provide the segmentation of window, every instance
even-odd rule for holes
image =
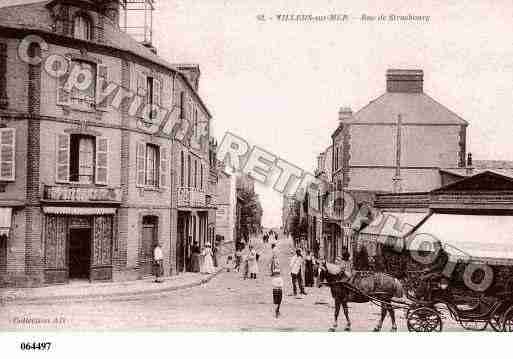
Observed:
[[[197,188],[197,177],[198,173],[197,160],[195,160],[194,163],[194,188]]]
[[[188,187],[191,187],[191,165],[192,165],[191,161],[191,157],[192,156],[188,155],[188,179],[187,183]]]
[[[180,163],[181,165],[180,186],[182,187],[184,186],[185,172],[184,165],[185,167],[184,154],[182,150],[181,155],[181,159]]]
[[[71,104],[87,109],[93,108],[96,103],[96,81],[97,77],[96,70],[96,64],[77,60],[72,60],[72,71],[80,71],[77,79],[77,83],[71,89]],[[79,70],[74,69],[79,66]]]
[[[158,167],[159,159],[159,154],[158,147],[154,145],[148,144],[146,147],[146,166],[145,185],[148,186],[158,187],[159,169],[159,165]]]
[[[94,183],[104,185],[108,184],[108,158],[109,148],[108,139],[103,137],[97,137],[79,134],[70,134],[63,133],[57,134],[56,175],[56,182],[64,183],[73,182],[88,184]]]
[[[184,91],[181,91],[180,94],[180,104],[179,102],[180,108],[180,119],[184,119],[185,115],[185,110],[184,105],[185,107],[184,98]]]
[[[144,121],[148,121],[156,118],[158,113],[158,109],[161,105],[161,90],[162,88],[160,80],[153,76],[147,76],[145,73],[139,72],[136,77],[137,77],[137,94],[145,99],[143,108],[143,112],[140,116]]]
[[[72,59],[70,63],[70,70],[67,76],[61,76],[57,81],[57,96],[56,101],[57,105],[66,106],[71,106],[79,110],[87,111],[91,111],[96,108],[106,110],[108,107],[107,102],[103,98],[100,103],[98,94],[102,93],[96,89],[101,89],[103,85],[108,79],[108,67],[104,65],[78,59]],[[68,81],[70,74],[77,76],[75,81]]]
[[[150,143],[138,142],[136,151],[137,171],[137,187],[144,187],[163,188],[167,187],[168,166],[167,163],[167,148]]]
[[[87,184],[93,183],[94,179],[94,164],[95,144],[94,137],[78,135],[71,135],[70,140],[70,173],[69,180],[72,182],[86,183]]]
[[[201,169],[200,174],[200,189],[203,189],[203,164],[201,164],[200,171]]]
[[[73,30],[75,38],[85,40],[92,40],[92,24],[89,18],[84,15],[79,15],[75,17]]]
[[[5,181],[15,181],[15,141],[16,137],[14,128],[0,128],[0,180]]]

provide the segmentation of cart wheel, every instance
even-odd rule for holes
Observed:
[[[502,330],[506,332],[513,332],[513,306],[506,311],[504,315],[503,320]]]
[[[410,332],[425,332],[442,331],[442,320],[439,313],[435,310],[431,308],[426,307],[422,307],[413,310],[407,314],[407,327]]]

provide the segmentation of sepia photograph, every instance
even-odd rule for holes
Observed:
[[[358,338],[359,345],[379,340],[425,340],[482,331],[480,337],[502,338],[513,330],[513,54],[512,30],[513,4],[510,0],[413,1],[195,0],[0,0],[0,337],[13,352],[56,352],[59,341],[49,334],[116,333],[125,344],[137,346],[137,333],[152,333],[145,341],[174,340],[187,333],[192,348],[210,335],[233,334],[259,352],[256,337],[287,340],[278,346],[288,355],[302,357],[301,341],[329,350],[331,344],[316,343],[316,335],[341,343]],[[366,332],[363,338],[349,332]]]

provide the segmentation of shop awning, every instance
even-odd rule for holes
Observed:
[[[71,215],[112,215],[116,213],[116,208],[100,207],[61,207],[47,206],[43,208],[43,212],[46,214]]]
[[[11,226],[12,208],[8,207],[4,207],[0,208],[0,236],[9,236],[9,233]]]
[[[439,214],[435,213],[420,226],[415,231],[410,238],[420,238],[419,235],[429,235],[429,237],[440,241],[446,252],[454,259],[461,259],[487,263],[492,264],[513,264],[513,216],[506,216],[443,214]],[[414,240],[412,243],[421,241]]]
[[[365,228],[359,233],[365,235],[370,235],[386,237],[394,237],[401,238],[406,235],[428,215],[428,213],[392,212],[382,212]]]

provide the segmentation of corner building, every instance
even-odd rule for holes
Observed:
[[[155,119],[141,110],[148,105],[173,110],[169,115],[172,121],[188,120],[188,130],[197,134],[201,125],[209,136],[211,116],[198,95],[199,68],[195,65],[172,65],[156,55],[156,50],[139,43],[119,29],[119,3],[115,1],[54,0],[0,8],[0,225],[0,281],[2,286],[36,286],[80,279],[94,281],[138,279],[152,274],[153,247],[158,241],[163,248],[165,276],[180,272],[184,244],[178,234],[180,208],[189,208],[195,197],[191,193],[202,193],[196,207],[206,212],[214,210],[211,198],[207,203],[209,167],[208,143],[196,146],[189,141],[176,139],[171,132],[157,132],[155,126],[148,125]],[[31,44],[27,54],[43,58],[42,63],[30,64],[19,58],[20,43],[29,34],[43,38],[46,46]],[[57,78],[45,70],[46,59],[55,55],[64,57],[69,65],[68,73]],[[75,68],[93,75],[88,86],[67,86],[67,80]],[[188,228],[188,233],[200,236],[209,224],[199,220]],[[105,99],[101,97],[103,85],[112,83],[122,86]],[[129,92],[133,95],[116,102],[118,91]],[[182,202],[184,191],[188,201]]]

